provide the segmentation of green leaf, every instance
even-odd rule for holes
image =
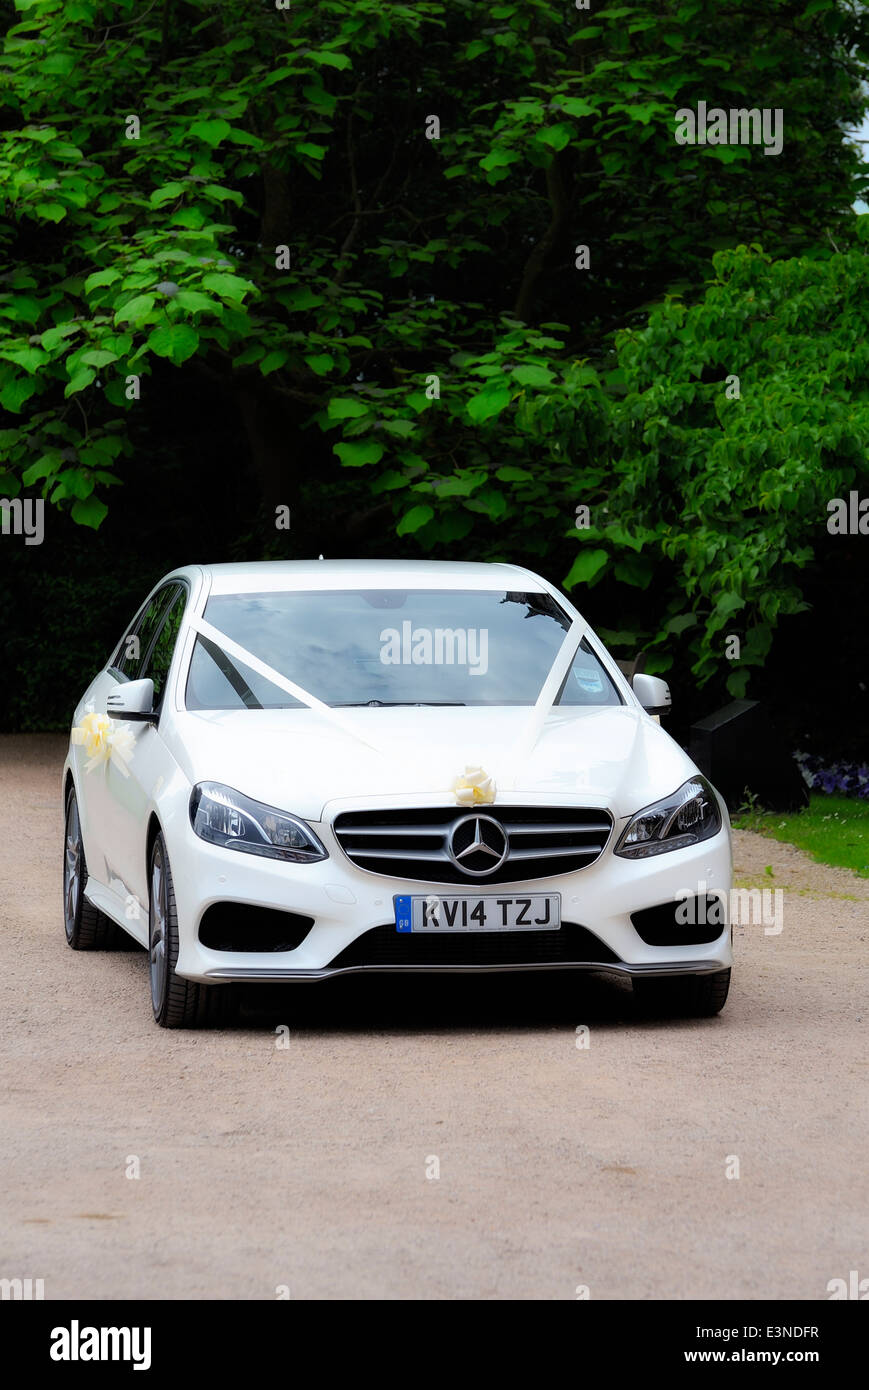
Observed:
[[[107,506],[92,494],[85,499],[76,501],[71,510],[72,519],[75,523],[90,527],[96,531],[108,512]]]
[[[380,422],[382,428],[384,432],[394,437],[406,439],[415,433],[416,427],[415,422],[400,418],[393,418]]]
[[[377,477],[369,482],[370,491],[375,495],[405,486],[407,479],[405,475],[393,469],[387,469],[380,472]]]
[[[0,392],[0,403],[6,410],[16,414],[20,413],[23,404],[35,394],[40,380],[36,377],[23,376],[14,378],[5,384]]]
[[[182,207],[172,213],[170,219],[171,225],[196,230],[202,228],[206,223],[207,219],[200,209],[193,207]]]
[[[346,54],[326,50],[321,51],[312,51],[308,55],[312,61],[324,66],[329,66],[341,70],[346,70],[352,66],[351,61]]]
[[[329,419],[337,421],[347,419],[358,418],[369,414],[369,407],[361,401],[350,398],[337,397],[329,400],[327,411]]]
[[[57,223],[63,219],[67,214],[67,209],[62,204],[55,202],[43,202],[37,204],[34,210],[39,217],[50,222]]]
[[[304,359],[310,370],[319,376],[325,376],[331,371],[335,364],[333,356],[325,354],[315,354],[307,356]]]
[[[251,282],[235,275],[218,272],[212,272],[204,276],[202,282],[204,286],[222,299],[235,303],[240,303],[246,294],[250,292],[254,287]]]
[[[191,313],[204,312],[210,312],[220,315],[223,311],[223,304],[218,300],[212,299],[196,290],[182,289],[173,298],[173,304]]]
[[[243,196],[238,190],[224,187],[220,185],[212,184],[207,184],[202,188],[201,192],[203,196],[207,196],[219,202],[230,201],[239,207],[243,206],[244,200]]]
[[[570,142],[573,132],[563,122],[554,126],[545,128],[537,132],[535,137],[537,141],[557,151],[564,149]]]
[[[45,350],[51,351],[62,343],[65,338],[81,331],[79,325],[73,324],[60,324],[42,333],[40,341]]]
[[[434,515],[434,509],[427,505],[417,505],[410,509],[401,519],[396,527],[396,531],[399,536],[415,533],[430,521]]]
[[[484,158],[479,161],[481,168],[488,171],[508,166],[518,161],[521,157],[520,153],[516,150],[499,147],[494,147]]]
[[[64,392],[64,397],[67,398],[87,388],[96,378],[96,372],[93,368],[86,367],[77,370],[72,377],[66,386]]]
[[[121,278],[121,272],[113,267],[105,270],[95,272],[88,276],[84,283],[84,290],[87,295],[95,288],[109,285]]]
[[[465,506],[470,510],[482,513],[497,521],[507,514],[508,505],[504,494],[499,490],[487,485],[476,492],[472,500],[466,502]]]
[[[384,449],[383,445],[373,440],[367,440],[358,442],[343,442],[335,445],[334,450],[345,467],[357,467],[379,462],[383,455]]]
[[[665,631],[674,635],[678,635],[690,628],[697,626],[698,620],[695,614],[691,613],[684,613],[676,616],[665,624]]]
[[[58,51],[49,55],[40,62],[39,67],[41,72],[54,75],[67,76],[72,72],[75,66],[75,54],[69,51]]]
[[[597,108],[584,98],[570,97],[563,97],[558,100],[558,108],[568,115],[579,118],[598,114]]]
[[[58,482],[63,485],[66,496],[71,496],[83,500],[89,497],[94,491],[94,482],[82,469],[73,469],[67,468],[59,475]]]
[[[434,523],[436,539],[441,542],[450,543],[464,539],[471,531],[473,527],[473,518],[465,511],[452,511],[441,517]]]
[[[597,577],[607,563],[609,557],[607,551],[600,549],[582,550],[577,557],[564,581],[564,587],[569,589],[580,583],[589,583]]]
[[[725,592],[718,599],[716,606],[716,612],[719,617],[725,619],[737,611],[745,606],[745,600],[737,594],[733,592]]]
[[[553,372],[541,365],[533,364],[525,364],[513,369],[512,378],[524,385],[545,387],[551,384],[555,379]]]
[[[434,479],[434,487],[439,499],[449,497],[468,497],[487,481],[487,473],[482,470],[471,470],[463,469],[458,471],[453,475]]]
[[[187,191],[189,186],[178,182],[171,182],[153,190],[148,201],[151,207],[159,207],[184,195]]]
[[[154,295],[138,295],[121,308],[117,310],[114,316],[114,321],[116,325],[124,322],[128,322],[135,325],[141,324],[153,310],[156,301]]]
[[[0,350],[0,358],[10,361],[19,366],[29,373],[35,373],[46,363],[50,360],[48,353],[38,348],[29,346],[11,347]]]
[[[118,360],[118,356],[115,352],[105,349],[94,348],[83,352],[78,359],[81,363],[98,368],[100,368]]]
[[[630,555],[621,560],[616,564],[614,573],[617,580],[635,587],[646,589],[651,582],[654,575],[654,564],[648,557],[637,555]]]
[[[476,423],[481,423],[498,415],[510,405],[511,397],[509,389],[505,385],[498,384],[486,388],[470,398],[467,404],[467,412],[471,420]]]
[[[744,668],[733,671],[727,676],[726,686],[727,692],[735,699],[744,699],[750,676],[750,671]]]
[[[56,471],[59,465],[59,455],[57,451],[53,451],[44,455],[22,473],[21,481],[25,487],[32,487],[39,479],[52,476]]]
[[[35,324],[42,315],[42,305],[30,295],[16,294],[14,300],[0,305],[0,313],[5,318],[11,321]]]
[[[269,352],[263,357],[259,363],[259,369],[262,375],[266,376],[276,370],[280,369],[289,359],[290,354],[286,351],[281,349]]]
[[[153,330],[147,340],[148,346],[157,356],[170,359],[175,365],[180,365],[195,354],[199,345],[199,334],[191,325],[183,323],[176,323],[169,325],[161,325]]]
[[[200,140],[212,147],[219,145],[231,132],[231,127],[228,122],[220,118],[215,118],[206,120],[197,120],[190,126],[190,136]]]
[[[283,304],[292,312],[298,312],[321,306],[325,302],[323,296],[315,293],[306,286],[297,286],[284,291],[279,291],[277,296],[278,302]]]

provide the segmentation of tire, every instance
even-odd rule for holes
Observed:
[[[216,1026],[227,1023],[234,1017],[237,1006],[237,990],[231,986],[207,986],[181,978],[175,972],[179,951],[178,924],[173,880],[164,836],[159,832],[152,846],[149,865],[149,972],[154,1019],[159,1026],[172,1029]]]
[[[126,944],[126,933],[106,915],[97,909],[85,898],[84,891],[88,878],[88,874],[75,791],[71,788],[67,797],[64,828],[63,907],[65,933],[68,945],[74,950],[101,950],[116,949]]]
[[[710,1017],[717,1015],[724,1006],[729,992],[731,973],[729,968],[718,972],[674,977],[636,977],[631,984],[638,1003],[644,1011],[655,1016]]]

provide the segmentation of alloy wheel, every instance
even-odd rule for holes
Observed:
[[[81,879],[82,849],[79,816],[74,795],[70,800],[67,812],[65,835],[63,887],[64,901],[64,917],[67,940],[71,941],[74,933],[82,887]]]
[[[152,1003],[155,1014],[159,1014],[164,1004],[167,985],[168,913],[167,879],[161,846],[156,844],[152,860],[149,914],[149,962]]]

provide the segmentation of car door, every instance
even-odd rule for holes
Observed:
[[[84,746],[77,746],[73,752],[83,834],[90,875],[113,892],[120,892],[122,886],[117,874],[112,843],[112,796],[109,790],[114,781],[110,764],[100,763],[87,769],[88,756]],[[77,724],[86,712],[107,713],[107,697],[122,682],[138,678],[144,655],[148,654],[168,605],[177,590],[177,582],[162,586],[142,605],[115,650],[108,665],[88,689],[76,712]]]
[[[147,870],[145,862],[146,818],[155,788],[171,771],[171,759],[156,724],[118,721],[132,734],[133,746],[122,767],[113,759],[106,766],[107,854],[112,866],[112,888],[120,896],[127,917],[143,910],[147,900]],[[154,683],[154,709],[159,714],[163,704],[168,676],[188,598],[188,587],[181,581],[172,581],[162,599],[156,620],[152,613],[145,613],[139,630],[140,642],[132,645],[135,653],[119,676],[126,679],[152,679]]]

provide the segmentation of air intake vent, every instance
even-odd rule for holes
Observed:
[[[655,946],[679,946],[710,943],[718,939],[727,929],[727,909],[723,900],[715,895],[707,894],[639,910],[631,915],[631,921],[640,938],[647,944]]]
[[[531,881],[575,871],[593,863],[603,851],[612,830],[612,819],[606,811],[594,809],[486,806],[475,809],[448,808],[344,812],[336,818],[333,829],[340,845],[350,860],[360,868],[406,881],[476,884]]]
[[[211,950],[237,952],[283,952],[296,949],[303,941],[313,925],[312,918],[288,912],[232,902],[221,902],[212,905],[203,913],[198,932],[201,943]]]
[[[558,931],[509,933],[434,933],[404,934],[396,931],[394,924],[380,926],[368,931],[345,948],[331,963],[332,968],[355,966],[383,967],[396,966],[448,966],[561,965],[587,963],[603,964],[616,962],[619,958],[589,930],[578,924],[564,923]]]

